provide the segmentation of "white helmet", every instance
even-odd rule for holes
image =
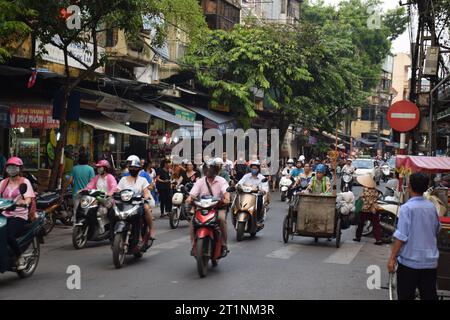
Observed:
[[[134,155],[130,155],[127,159],[126,161],[129,162],[137,161],[140,162],[140,158],[138,156]]]
[[[249,167],[256,165],[256,166],[260,167],[261,165],[260,161],[258,160],[253,160],[255,161],[251,161],[249,165]]]
[[[214,159],[215,164],[220,166],[221,165],[225,164],[224,163],[222,158],[218,157]]]
[[[303,155],[302,154],[299,158],[300,161],[303,162],[305,161],[305,156]]]
[[[185,159],[182,160],[182,164],[185,165],[187,165],[190,161],[189,160],[185,158]]]
[[[290,158],[287,162],[287,164],[294,164],[294,160]]]

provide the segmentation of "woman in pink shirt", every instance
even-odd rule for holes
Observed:
[[[21,159],[17,157],[12,157],[7,162],[5,166],[5,170],[7,178],[0,182],[0,197],[4,199],[15,201],[17,205],[30,205],[32,199],[35,195],[31,184],[29,180],[21,176],[21,170],[23,166],[23,163]],[[22,270],[26,267],[24,259],[16,238],[21,235],[28,220],[29,219],[29,212],[28,208],[18,206],[14,211],[5,211],[1,214],[7,218],[7,243],[18,259],[17,260],[17,269]],[[27,184],[27,191],[22,197],[19,190],[19,186],[23,183]],[[31,221],[36,217],[30,217]]]
[[[109,162],[106,160],[101,160],[96,164],[97,172],[98,174],[90,181],[86,188],[88,190],[97,190],[105,192],[106,194],[110,196],[117,191],[117,182],[115,178],[112,174],[108,173],[110,166]]]

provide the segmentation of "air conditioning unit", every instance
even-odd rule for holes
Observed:
[[[429,47],[426,53],[426,55],[424,69],[423,73],[427,76],[436,76],[438,71],[439,50],[439,47]]]

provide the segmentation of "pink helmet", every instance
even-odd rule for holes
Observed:
[[[104,167],[109,168],[110,166],[109,162],[106,160],[100,160],[96,165],[96,167]]]
[[[10,157],[6,163],[5,167],[10,165],[23,166],[23,161],[18,157],[11,157],[11,159]]]

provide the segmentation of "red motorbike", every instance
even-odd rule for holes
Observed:
[[[198,272],[201,278],[207,275],[209,259],[213,266],[217,266],[219,259],[224,257],[222,254],[222,240],[218,217],[218,210],[223,204],[221,199],[210,196],[203,196],[199,199],[194,199],[195,213],[192,221],[194,234],[194,239],[192,251],[193,255],[196,259]]]

